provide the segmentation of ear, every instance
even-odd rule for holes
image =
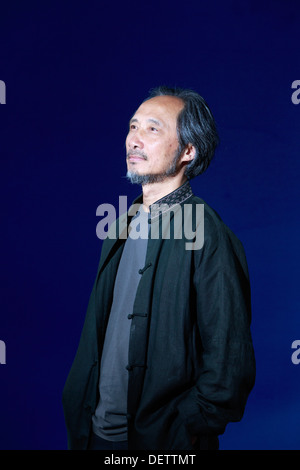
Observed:
[[[191,161],[195,158],[196,153],[196,149],[195,148],[192,144],[188,144],[185,148],[182,154],[181,161],[182,162],[187,162],[187,163]]]

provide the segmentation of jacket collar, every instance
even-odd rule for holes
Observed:
[[[178,188],[157,201],[149,206],[150,212],[150,216],[151,220],[155,219],[161,214],[170,210],[176,206],[182,204],[186,200],[194,194],[191,187],[189,181],[187,181]],[[142,204],[143,198],[141,194],[139,197],[134,200],[133,205],[138,203]]]
[[[165,196],[154,203],[150,205],[150,216],[152,220],[157,217],[161,214],[170,210],[176,206],[183,203],[186,200],[193,195],[192,189],[188,180],[185,183],[175,190]]]

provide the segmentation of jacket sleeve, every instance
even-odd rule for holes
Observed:
[[[242,418],[247,399],[255,380],[255,361],[250,329],[251,313],[250,287],[247,264],[243,246],[235,236],[221,221],[217,223],[207,218],[205,222],[205,242],[202,250],[195,251],[194,256],[195,269],[193,278],[196,295],[197,320],[201,342],[201,364],[196,384],[191,388],[178,405],[179,413],[190,435],[218,435],[223,433],[229,421],[238,421]]]

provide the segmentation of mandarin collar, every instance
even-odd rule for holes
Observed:
[[[157,201],[149,206],[150,212],[150,216],[151,220],[157,217],[161,214],[168,211],[177,205],[182,204],[186,200],[194,194],[191,187],[189,181],[187,181],[178,188]]]

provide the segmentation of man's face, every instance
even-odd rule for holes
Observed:
[[[134,182],[146,183],[147,182],[162,181],[168,176],[175,173],[174,160],[178,155],[178,151],[179,145],[176,126],[178,113],[182,110],[184,105],[182,100],[176,97],[170,96],[159,96],[142,103],[130,121],[129,130],[126,141],[127,161],[128,176],[132,175],[141,177]]]

